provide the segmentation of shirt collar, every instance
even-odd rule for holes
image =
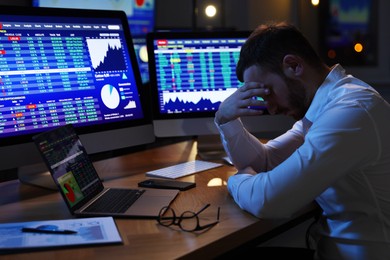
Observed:
[[[328,102],[325,101],[329,99],[329,92],[336,86],[335,83],[346,76],[345,69],[341,65],[337,64],[331,68],[331,70],[323,82],[319,87],[305,116],[309,121],[314,122],[317,116],[322,110],[323,108]]]

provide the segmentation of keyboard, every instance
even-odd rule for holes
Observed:
[[[124,213],[142,194],[145,190],[131,189],[123,189],[117,188],[119,189],[109,189],[93,203],[89,206],[88,206],[86,211],[90,212],[111,213]]]
[[[196,160],[192,161],[182,163],[167,167],[152,171],[147,172],[146,175],[148,177],[167,178],[170,179],[174,179],[194,174],[203,171],[211,169],[222,166],[223,164],[211,162]]]

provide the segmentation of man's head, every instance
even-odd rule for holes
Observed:
[[[286,114],[298,120],[304,116],[314,96],[316,90],[322,82],[328,71],[326,66],[319,57],[306,38],[294,26],[284,23],[279,24],[261,25],[251,34],[241,49],[240,57],[236,69],[236,73],[239,80],[243,82],[259,82],[269,89],[271,94],[265,98],[268,103],[268,109],[271,114]]]
[[[236,69],[236,73],[239,80],[243,82],[243,74],[246,69],[251,66],[254,65],[260,66],[263,70],[268,70],[274,73],[283,74],[283,58],[288,54],[299,56],[307,63],[314,68],[322,69],[324,65],[322,61],[317,54],[311,45],[301,32],[295,26],[285,23],[281,23],[277,24],[261,25],[254,30],[242,47],[239,60]]]

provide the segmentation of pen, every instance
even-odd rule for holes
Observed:
[[[33,228],[24,227],[21,231],[23,232],[32,233],[36,233],[53,234],[76,234],[77,232],[78,231],[68,230],[49,230],[45,229]]]

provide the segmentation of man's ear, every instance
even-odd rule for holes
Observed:
[[[290,54],[287,54],[283,59],[283,70],[285,75],[290,78],[296,78],[301,76],[303,72],[304,68],[303,64],[303,60],[298,56]]]

